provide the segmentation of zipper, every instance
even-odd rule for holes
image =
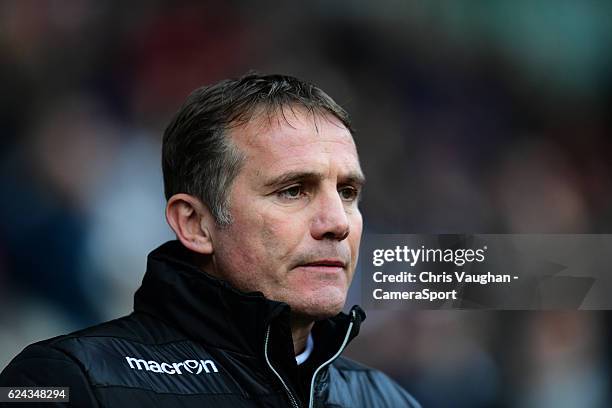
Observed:
[[[264,346],[264,353],[266,361],[269,367],[275,374],[282,384],[290,401],[293,408],[301,408],[297,400],[281,376],[274,368],[271,363],[269,359],[268,352],[268,348],[270,329],[270,325],[268,325],[266,330]]]
[[[316,378],[320,371],[326,366],[333,362],[342,352],[345,348],[347,344],[356,318],[354,308],[351,312],[351,320],[349,325],[344,339],[342,344],[337,352],[328,360],[319,366],[315,371],[312,377],[309,396],[309,408],[314,408],[314,390]]]

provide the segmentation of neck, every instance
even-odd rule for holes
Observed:
[[[293,342],[294,350],[294,354],[297,355],[303,352],[306,346],[307,340],[314,323],[311,319],[302,318],[298,316],[292,315],[291,320],[291,327]]]

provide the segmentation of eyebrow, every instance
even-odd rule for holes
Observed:
[[[272,187],[287,184],[298,181],[315,181],[323,179],[324,177],[323,173],[303,171],[292,171],[281,175],[272,179],[265,183],[265,187]],[[346,183],[355,184],[361,186],[366,183],[365,177],[361,171],[352,171],[347,175],[341,177],[341,182]]]

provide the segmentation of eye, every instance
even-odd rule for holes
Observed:
[[[300,185],[293,185],[277,192],[278,196],[282,198],[289,199],[298,199],[302,196],[303,192],[303,187]]]
[[[339,194],[342,199],[342,200],[349,201],[354,201],[358,198],[359,194],[359,192],[356,188],[348,186],[349,187],[344,187],[338,190]]]

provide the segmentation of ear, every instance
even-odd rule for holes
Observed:
[[[180,193],[172,196],[168,201],[166,207],[166,218],[168,223],[175,233],[180,242],[187,248],[195,252],[208,255],[213,253],[213,246],[210,228],[211,223],[214,222],[212,215],[206,206],[197,198],[191,195]]]

